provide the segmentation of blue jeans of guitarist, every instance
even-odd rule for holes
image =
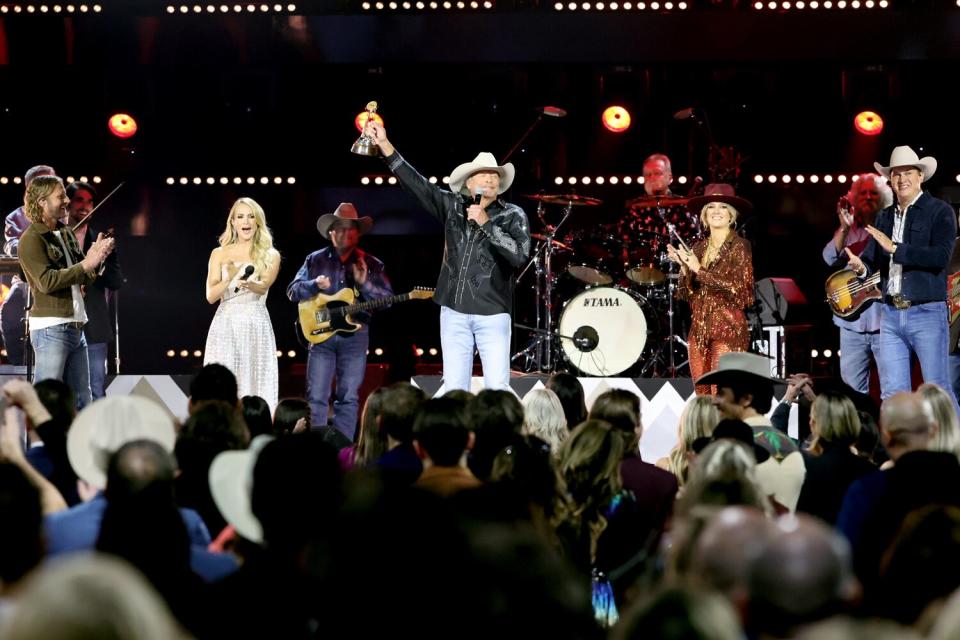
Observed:
[[[878,362],[880,347],[880,331],[860,332],[841,327],[839,344],[841,353],[840,362],[840,373],[842,381],[858,392],[869,394],[869,387],[871,360]]]
[[[333,426],[352,441],[356,432],[359,409],[359,390],[365,375],[367,349],[369,342],[369,331],[366,325],[354,333],[340,333],[319,344],[312,345],[308,353],[306,383],[307,399],[310,405],[313,425],[322,427],[328,425],[332,383],[336,377],[336,387],[333,394]]]

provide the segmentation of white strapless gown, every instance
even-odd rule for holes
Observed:
[[[204,364],[219,363],[231,370],[237,378],[239,397],[254,395],[262,398],[270,405],[271,415],[278,401],[278,368],[275,337],[269,314],[265,305],[267,296],[243,290],[238,293],[233,292],[248,262],[244,263],[223,294],[209,329],[204,354]],[[222,268],[222,277],[226,276],[226,264]]]

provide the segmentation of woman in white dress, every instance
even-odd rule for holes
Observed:
[[[268,291],[278,275],[281,255],[273,248],[272,234],[267,226],[263,208],[252,199],[244,197],[237,200],[231,208],[225,230],[219,239],[220,246],[213,250],[209,259],[206,283],[206,298],[209,303],[220,302],[208,332],[203,365],[216,362],[228,367],[237,378],[239,396],[254,395],[263,398],[269,405],[272,413],[278,401],[278,375],[275,338],[270,317],[265,305]]]

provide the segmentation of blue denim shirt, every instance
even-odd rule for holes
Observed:
[[[385,273],[383,262],[358,248],[353,252],[345,263],[341,261],[334,247],[329,246],[309,254],[293,281],[287,286],[286,295],[291,301],[298,302],[315,297],[318,293],[333,294],[346,287],[355,288],[352,266],[361,255],[364,259],[368,270],[366,282],[358,288],[360,301],[366,301],[394,295],[392,286]],[[331,284],[328,289],[320,289],[315,280],[321,275],[327,276]],[[352,315],[353,319],[364,324],[369,323],[370,315],[367,311]]]
[[[903,266],[902,293],[907,300],[946,301],[946,283],[947,269],[954,247],[957,229],[957,215],[949,204],[924,192],[914,204],[907,209],[903,239],[893,256],[894,262]],[[886,291],[890,257],[872,238],[861,257],[870,271],[881,269],[882,290]],[[874,226],[888,236],[892,238],[895,205],[880,211]]]

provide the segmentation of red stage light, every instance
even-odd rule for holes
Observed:
[[[881,133],[884,125],[882,117],[877,113],[870,111],[862,111],[856,115],[854,122],[856,130],[861,134],[873,136]]]
[[[359,132],[362,132],[365,126],[369,116],[369,111],[363,111],[356,116],[355,121],[355,125]],[[374,113],[374,122],[382,126],[385,124],[382,118],[378,113]]]
[[[108,122],[108,129],[116,136],[122,138],[128,138],[133,136],[137,131],[138,127],[134,118],[127,114],[119,113],[112,115]]]
[[[621,133],[627,130],[631,124],[631,115],[626,109],[620,106],[610,106],[602,113],[602,121],[605,128],[615,133]]]

